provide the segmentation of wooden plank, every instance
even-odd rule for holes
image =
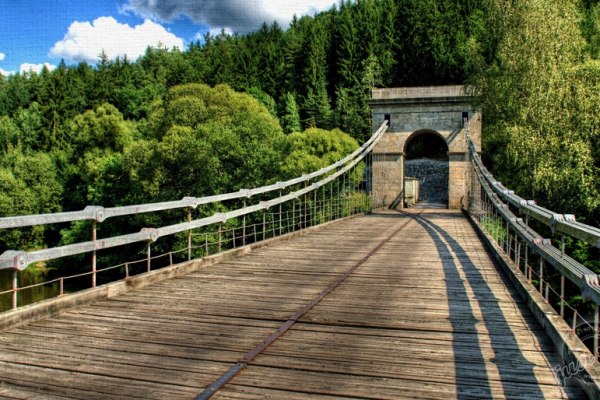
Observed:
[[[121,399],[125,398],[140,399],[155,399],[176,398],[193,393],[194,389],[175,387],[163,384],[159,385],[151,382],[145,382],[141,384],[133,380],[103,376],[99,376],[95,374],[75,372],[37,366],[8,363],[0,362],[0,375],[3,381],[18,387],[20,382],[25,382],[28,387],[42,390],[49,395],[88,399]],[[86,397],[77,397],[76,393],[80,393],[82,391],[88,392]]]
[[[313,393],[309,394],[292,391],[272,390],[261,388],[257,388],[246,386],[228,384],[222,389],[217,392],[210,400],[220,400],[238,399],[251,400],[275,399],[296,400],[337,400],[352,399],[356,397],[347,397],[323,395],[317,395]]]
[[[397,378],[395,379],[346,374],[324,373],[288,369],[253,366],[249,366],[236,376],[232,383],[242,385],[271,389],[297,391],[308,393],[376,399],[387,398],[451,399],[466,398],[496,398],[519,399],[523,400],[542,397],[555,398],[563,398],[569,393],[555,385],[518,385],[507,383],[501,387],[475,386],[469,385],[469,381],[451,384],[434,383],[427,380],[413,380]]]

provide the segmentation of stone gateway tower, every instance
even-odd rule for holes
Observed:
[[[387,120],[389,127],[385,135],[373,150],[372,188],[374,199],[391,208],[403,208],[405,204],[405,168],[407,149],[411,141],[424,134],[439,141],[435,136],[442,138],[447,147],[444,151],[447,155],[448,181],[447,192],[443,195],[450,209],[459,209],[467,203],[471,181],[470,170],[470,160],[463,121],[464,117],[468,119],[471,136],[479,152],[481,149],[481,127],[482,121],[480,111],[472,108],[471,97],[464,94],[464,86],[440,86],[436,87],[420,87],[373,89],[372,96],[368,103],[372,109],[373,133]],[[426,152],[428,140],[420,141]]]

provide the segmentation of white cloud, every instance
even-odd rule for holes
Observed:
[[[109,59],[127,55],[129,59],[133,60],[143,54],[148,46],[165,46],[169,48],[176,46],[183,50],[184,43],[182,39],[169,32],[163,26],[146,19],[143,24],[132,27],[126,24],[121,24],[111,17],[101,17],[94,20],[92,24],[88,22],[73,22],[62,40],[58,42],[50,49],[49,57],[56,58],[65,58],[76,62],[85,61],[92,64],[97,62],[99,54],[104,50]]]
[[[279,23],[287,26],[295,13],[299,17],[303,15],[309,15],[311,16],[319,12],[331,9],[333,5],[338,3],[338,1],[328,0],[296,0],[291,2],[288,0],[265,0],[261,2],[268,15],[272,16]]]
[[[14,73],[14,71],[6,71],[1,68],[0,69],[0,75],[8,76],[9,75]],[[4,60],[5,56],[5,54],[4,53],[0,53],[0,61]]]
[[[227,26],[225,27],[223,27],[211,29],[209,31],[211,35],[212,36],[216,36],[220,34],[224,31],[224,33],[228,35],[232,35],[235,33],[234,31],[231,27]],[[200,34],[198,34],[197,33],[196,38],[200,38]]]
[[[14,74],[14,71],[6,71],[1,68],[0,69],[0,74],[8,77],[10,74]]]
[[[125,12],[131,11],[146,18],[169,22],[181,15],[187,16],[195,22],[204,24],[209,27],[211,32],[218,32],[222,29],[243,33],[258,29],[264,21],[269,24],[275,20],[285,29],[295,13],[298,17],[305,15],[312,15],[316,12],[328,10],[339,1],[333,0],[223,0],[218,1],[196,0],[130,0],[120,9]]]
[[[46,66],[50,71],[56,68],[56,66],[50,64],[46,62],[47,63],[39,64],[35,64],[25,63],[21,64],[20,68],[19,73],[32,71],[38,74],[39,74],[44,66]]]

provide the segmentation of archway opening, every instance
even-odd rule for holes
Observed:
[[[416,132],[406,141],[404,152],[405,156],[404,173],[406,182],[411,180],[406,178],[413,178],[419,181],[419,196],[417,206],[441,208],[445,208],[448,203],[449,177],[449,168],[448,147],[446,141],[438,134],[433,132],[426,131],[422,132]]]

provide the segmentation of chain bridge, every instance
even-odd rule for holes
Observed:
[[[0,293],[7,309],[0,314],[0,399],[475,399],[600,398],[600,366],[598,359],[600,285],[597,275],[566,254],[560,241],[547,239],[548,235],[570,236],[600,248],[600,229],[577,222],[574,216],[555,213],[519,196],[498,182],[483,165],[480,158],[481,114],[471,107],[458,87],[381,90],[372,99],[374,130],[372,137],[355,152],[328,167],[285,182],[202,198],[188,197],[178,201],[109,208],[94,206],[75,212],[0,218],[0,229],[19,229],[33,226],[89,221],[90,241],[33,251],[9,250],[0,255],[0,271],[11,277],[10,288]],[[422,202],[419,177],[404,177],[406,145],[422,131],[438,135],[447,143],[449,187],[441,202]],[[177,220],[172,225],[149,227],[121,236],[99,235],[97,225],[146,213],[166,213]],[[24,284],[21,277],[26,266],[56,260],[72,263],[75,272],[43,283]],[[145,256],[106,265],[107,255],[132,247]],[[575,294],[595,305],[595,312],[588,316],[568,301]],[[31,293],[52,287],[53,292],[43,301],[34,301]],[[223,212],[207,215],[204,211],[217,204]],[[86,289],[74,290],[71,282],[86,282]]]

